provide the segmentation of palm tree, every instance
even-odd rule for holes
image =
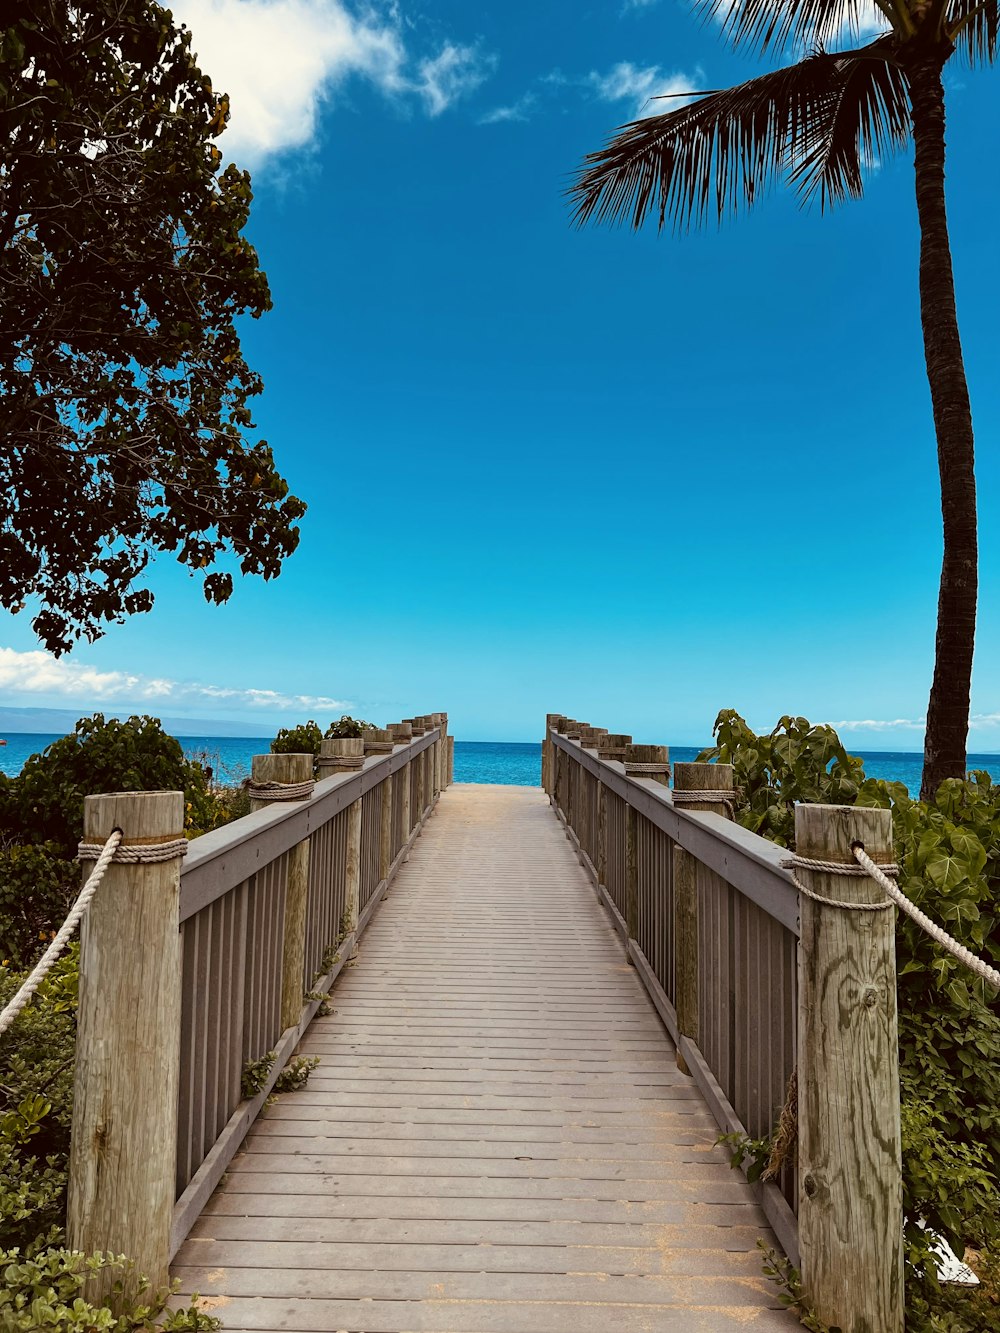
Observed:
[[[679,229],[752,205],[774,178],[783,178],[807,200],[818,195],[823,206],[862,196],[864,168],[913,137],[917,212],[920,230],[919,287],[926,370],[930,386],[937,443],[944,536],[934,671],[927,714],[921,797],[931,798],[944,777],[964,777],[977,597],[977,542],[973,426],[957,318],[944,189],[945,136],[944,67],[957,50],[973,64],[993,62],[997,50],[998,0],[874,0],[888,30],[862,46],[860,36],[874,13],[871,0],[702,0],[698,7],[719,19],[732,45],[765,53],[790,47],[811,52],[797,63],[725,90],[694,94],[691,104],[622,126],[602,150],[588,155],[570,191],[576,221],[628,222],[637,229],[652,214]],[[840,33],[849,37],[853,49],[827,50]]]

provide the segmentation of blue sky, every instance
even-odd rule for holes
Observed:
[[[277,582],[244,581],[226,608],[206,607],[198,584],[163,560],[152,573],[157,606],[57,664],[38,654],[26,616],[0,616],[2,702],[278,721],[350,710],[380,721],[445,708],[460,739],[535,739],[547,711],[560,710],[652,742],[702,743],[720,707],[737,707],[762,730],[787,711],[842,724],[856,748],[918,749],[931,672],[940,544],[937,472],[917,308],[917,238],[910,154],[880,164],[863,201],[825,216],[778,190],[749,216],[686,237],[571,227],[562,191],[579,160],[658,91],[726,86],[764,68],[725,49],[716,30],[670,0],[571,6],[563,0],[472,7],[444,0],[360,10],[336,0],[181,0],[174,12],[191,25],[206,71],[233,96],[233,122],[221,145],[254,173],[256,199],[249,231],[272,283],[275,311],[244,330],[248,358],[266,381],[256,417],[294,491],[309,503],[300,547]],[[1000,304],[994,237],[998,199],[996,73],[955,68],[949,76],[949,204],[960,314],[977,432],[982,564],[971,749],[1000,749],[1000,635],[993,612],[1000,590],[995,313]]]

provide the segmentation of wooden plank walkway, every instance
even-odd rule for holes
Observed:
[[[262,1116],[175,1261],[184,1292],[201,1291],[228,1330],[357,1333],[703,1333],[749,1327],[759,1333],[799,1328],[761,1276],[757,1238],[775,1243],[748,1187],[716,1145],[717,1128],[694,1084],[676,1070],[673,1048],[543,793],[535,787],[454,786],[447,791],[363,939],[360,957],[334,990],[335,1014],[314,1023],[301,1049],[322,1059],[306,1090],[284,1095]]]

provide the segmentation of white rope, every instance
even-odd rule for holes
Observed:
[[[112,860],[122,838],[121,830],[115,830],[111,834],[97,858],[96,863],[63,925],[50,944],[44,955],[15,995],[0,1014],[0,1036],[6,1031],[28,1003],[63,951],[80,921],[84,916],[109,864]]]
[[[673,788],[672,797],[674,804],[682,805],[703,802],[723,803],[731,807],[734,805],[737,793],[732,789],[711,789],[699,790],[679,789]]]
[[[302,799],[313,794],[315,786],[315,780],[311,779],[296,783],[283,783],[274,781],[258,782],[251,779],[248,784],[248,790],[251,797],[258,800],[276,802]]]
[[[859,864],[884,890],[894,903],[922,928],[932,939],[990,985],[1000,990],[1000,971],[988,964],[962,945],[928,917],[886,876],[867,854],[861,845],[855,844],[852,849]]]
[[[837,862],[822,861],[794,855],[781,861],[781,866],[792,871],[792,880],[799,893],[823,905],[843,910],[870,912],[891,910],[894,904],[890,901],[867,903],[832,899],[817,893],[803,883],[794,872],[796,868],[802,868],[826,874],[868,878],[870,872],[860,867]],[[874,867],[886,875],[898,873],[898,866],[887,863],[881,867]]]
[[[114,864],[139,864],[160,863],[186,856],[189,846],[188,840],[183,837],[158,843],[119,844],[111,859]],[[98,860],[104,849],[104,845],[81,842],[78,847],[77,858],[81,861]]]

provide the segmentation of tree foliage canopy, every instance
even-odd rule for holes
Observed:
[[[223,163],[214,139],[226,126],[228,99],[215,93],[190,52],[190,35],[150,0],[11,0],[0,23],[0,548],[0,604],[12,611],[37,598],[33,627],[50,651],[65,652],[79,637],[98,638],[110,622],[152,606],[152,593],[138,582],[154,553],[166,552],[203,577],[206,599],[222,603],[233,591],[233,573],[217,566],[221,554],[232,554],[243,573],[274,577],[298,540],[297,522],[306,507],[288,489],[265,442],[247,440],[253,424],[247,402],[262,386],[243,356],[234,321],[244,313],[258,318],[272,303],[255,250],[242,235],[252,198],[249,175]]]

